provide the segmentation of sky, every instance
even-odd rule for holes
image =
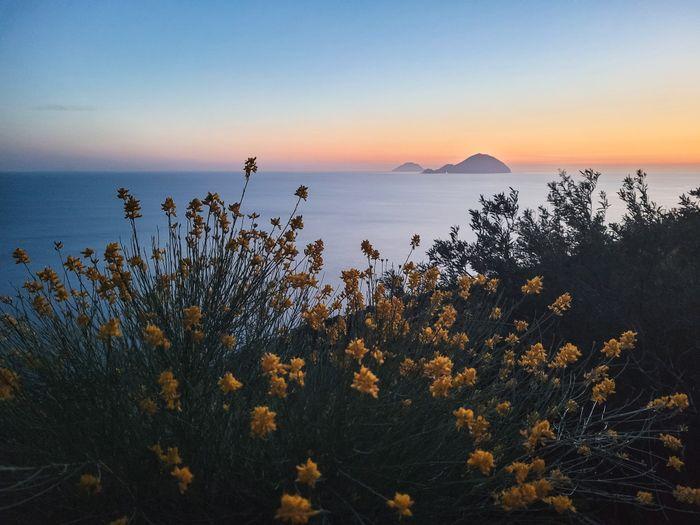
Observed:
[[[243,159],[256,154],[261,165],[270,170],[311,170],[388,169],[408,160],[430,167],[457,162],[476,152],[490,153],[517,169],[574,165],[687,168],[700,165],[700,1],[684,1],[448,1],[347,1],[63,0],[0,0],[0,170],[225,170],[239,167]]]

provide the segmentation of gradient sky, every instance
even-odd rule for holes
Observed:
[[[700,165],[700,1],[380,1],[233,1],[80,0],[62,1],[0,0],[0,170],[73,169],[231,169],[249,155],[257,155],[267,169],[385,169],[409,160],[431,167],[460,160],[478,151],[492,154],[517,167],[579,165]]]

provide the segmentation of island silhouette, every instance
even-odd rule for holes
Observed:
[[[423,172],[424,168],[418,164],[413,162],[406,162],[401,165],[393,169],[392,172]]]
[[[419,172],[428,174],[443,173],[477,173],[481,174],[488,173],[511,173],[510,169],[506,164],[492,156],[487,154],[477,153],[457,164],[446,164],[436,169],[423,169],[419,164],[412,162],[407,162],[393,169],[392,172]]]

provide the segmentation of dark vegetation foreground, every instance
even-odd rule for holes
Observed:
[[[248,159],[240,202],[227,205],[215,194],[191,201],[183,214],[169,197],[162,203],[168,232],[163,242],[138,238],[139,201],[126,190],[118,190],[134,234],[129,243],[67,255],[56,245],[61,267],[37,269],[20,246],[13,257],[27,268],[27,280],[15,296],[4,300],[0,331],[0,522],[14,523],[392,523],[564,523],[694,522],[698,517],[698,418],[693,400],[697,395],[700,298],[700,188],[683,197],[675,210],[660,210],[650,201],[642,173],[625,181],[620,193],[628,212],[618,225],[605,223],[606,200],[595,195],[598,174],[586,171],[578,181],[565,174],[551,184],[547,207],[520,211],[515,191],[482,199],[482,209],[470,211],[476,242],[462,242],[457,229],[429,250],[429,265],[406,264],[382,275],[379,252],[366,240],[362,246],[368,266],[343,272],[339,290],[321,284],[323,241],[297,248],[295,240],[304,223],[296,211],[309,194],[303,185],[296,191],[296,207],[287,219],[272,218],[265,228],[256,214],[242,207],[246,188],[258,168]]]

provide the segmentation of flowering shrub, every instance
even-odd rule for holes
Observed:
[[[683,413],[689,406],[688,396],[673,391],[619,398],[615,387],[624,380],[623,370],[636,345],[636,333],[608,334],[609,341],[582,348],[576,339],[562,341],[555,330],[560,318],[576,307],[576,296],[560,289],[538,314],[513,318],[512,311],[523,312],[547,290],[548,275],[529,276],[516,303],[502,301],[498,279],[462,274],[454,287],[440,287],[437,267],[419,268],[409,261],[389,276],[379,276],[379,253],[367,240],[361,244],[368,266],[343,272],[339,290],[321,284],[323,241],[308,244],[301,252],[294,242],[304,223],[296,208],[309,196],[307,187],[296,190],[296,207],[286,220],[272,217],[269,228],[261,228],[258,214],[242,212],[244,191],[257,168],[253,158],[246,162],[241,201],[227,206],[216,193],[190,201],[182,221],[171,198],[162,203],[168,226],[168,240],[144,242],[138,235],[139,201],[123,188],[118,194],[134,233],[128,245],[108,244],[101,259],[93,249],[65,257],[57,246],[63,269],[33,271],[29,254],[17,248],[14,261],[27,267],[28,279],[16,296],[5,300],[0,343],[0,459],[3,475],[0,508],[14,516],[121,523],[140,521],[164,523],[216,520],[304,522],[387,522],[405,518],[427,523],[455,520],[511,521],[534,511],[540,521],[562,515],[594,521],[601,502],[619,503],[652,511],[674,508],[689,512],[700,502],[699,489],[682,483],[684,466]]]

